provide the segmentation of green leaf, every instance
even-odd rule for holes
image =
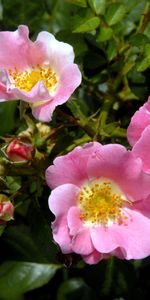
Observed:
[[[125,75],[134,67],[135,63],[134,61],[130,61],[124,65],[122,70],[122,74]]]
[[[133,93],[128,85],[125,85],[122,90],[122,91],[118,93],[118,95],[120,98],[121,99],[124,101],[136,99],[138,99],[138,97]]]
[[[131,36],[131,38],[129,40],[130,43],[134,46],[138,47],[143,46],[147,43],[149,42],[149,40],[147,36],[141,33],[138,33],[138,34]]]
[[[106,4],[106,0],[88,0],[89,4],[96,14],[102,14],[102,16],[105,12]]]
[[[21,178],[18,176],[15,177],[9,176],[6,177],[6,182],[9,189],[9,193],[14,193],[18,191],[20,189],[21,185]]]
[[[113,3],[108,9],[106,15],[106,22],[111,26],[117,23],[123,19],[126,13],[126,9],[125,6],[119,3]]]
[[[103,42],[109,40],[111,38],[113,31],[111,28],[107,27],[101,27],[98,35],[96,41],[99,42]]]
[[[150,23],[149,21],[144,31],[144,33],[150,40]]]
[[[11,226],[6,228],[4,232],[2,237],[3,239],[3,245],[7,247],[8,250],[11,254],[10,258],[14,260],[18,259],[22,260],[38,262],[47,263],[47,258],[46,260],[45,254],[38,246],[34,241],[29,227],[20,224],[18,228],[18,226]]]
[[[146,70],[146,69],[150,67],[150,55],[148,55],[148,56],[144,58],[141,62],[137,63],[137,70],[138,72],[142,72]]]
[[[56,272],[60,267],[60,266],[53,264],[41,264],[25,262],[20,262],[10,261],[3,263],[0,267],[0,299],[3,300],[14,300],[16,299],[22,294],[33,289],[40,287],[49,282],[50,279],[54,276]]]
[[[99,18],[97,17],[93,17],[89,19],[82,24],[76,28],[75,29],[73,32],[76,33],[87,32],[91,31],[95,29],[99,26],[100,22]]]
[[[67,2],[83,7],[87,7],[87,3],[86,0],[66,0],[66,2]]]
[[[58,290],[57,296],[57,300],[61,300],[76,299],[88,300],[92,299],[95,300],[97,299],[93,290],[84,282],[82,278],[73,278],[63,282],[60,286]]]
[[[117,50],[115,41],[111,40],[110,39],[108,46],[107,51],[106,49],[107,56],[109,61],[113,60],[113,59],[117,54]]]
[[[0,130],[0,135],[2,135],[8,133],[14,128],[16,124],[15,123],[15,114],[17,103],[16,101],[12,101],[10,102],[4,102],[0,103],[0,119],[1,123]],[[7,119],[7,123],[6,121]]]

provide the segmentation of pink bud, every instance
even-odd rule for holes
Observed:
[[[0,224],[4,222],[2,221],[8,221],[12,219],[13,219],[14,207],[12,203],[10,202],[8,197],[4,195],[0,194]]]
[[[32,156],[34,149],[32,145],[24,143],[18,139],[14,139],[8,146],[6,150],[7,157],[12,161],[15,162],[22,162],[30,160],[32,157]]]

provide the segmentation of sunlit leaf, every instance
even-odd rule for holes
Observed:
[[[73,32],[78,33],[83,32],[87,32],[91,31],[95,29],[99,26],[100,22],[99,18],[97,17],[93,17],[91,18],[82,24],[73,31]]]
[[[104,0],[88,0],[89,3],[91,7],[94,11],[96,14],[103,14],[105,13],[106,3],[108,1]]]
[[[113,3],[108,9],[106,13],[106,22],[111,26],[117,23],[123,19],[126,13],[126,9],[125,6],[119,3]]]

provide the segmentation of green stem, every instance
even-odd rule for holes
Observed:
[[[102,106],[100,114],[97,121],[96,131],[94,136],[94,140],[98,140],[97,139],[99,135],[100,129],[104,127],[106,123],[106,121],[108,117],[109,112],[112,105],[112,101],[108,99],[107,98],[104,102],[103,106]]]
[[[139,25],[137,29],[137,32],[143,33],[150,19],[150,3],[146,3],[141,19]]]
[[[111,257],[107,262],[106,272],[105,273],[105,277],[102,289],[101,291],[103,295],[107,295],[111,292],[110,291],[112,284],[113,279],[114,265],[114,257]]]

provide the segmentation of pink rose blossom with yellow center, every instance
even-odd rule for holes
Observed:
[[[141,159],[135,158],[131,151],[127,151],[124,147],[118,144],[114,144],[102,145],[97,142],[93,142],[82,147],[78,147],[68,154],[55,159],[53,164],[46,171],[46,178],[48,186],[53,189],[49,198],[49,208],[55,216],[55,220],[52,224],[53,237],[56,243],[58,243],[63,253],[65,254],[74,252],[81,255],[84,261],[90,264],[94,264],[101,260],[113,255],[123,259],[140,259],[150,255],[150,177],[143,172]]]
[[[71,45],[56,40],[53,35],[45,31],[39,33],[35,42],[31,41],[28,36],[29,34],[28,27],[24,25],[20,25],[16,31],[12,32],[6,31],[0,33],[0,101],[4,101],[20,99],[29,103],[32,109],[32,112],[35,118],[42,121],[50,121],[55,107],[66,102],[74,91],[81,83],[81,74],[77,65],[73,63],[74,61],[74,52]]]

